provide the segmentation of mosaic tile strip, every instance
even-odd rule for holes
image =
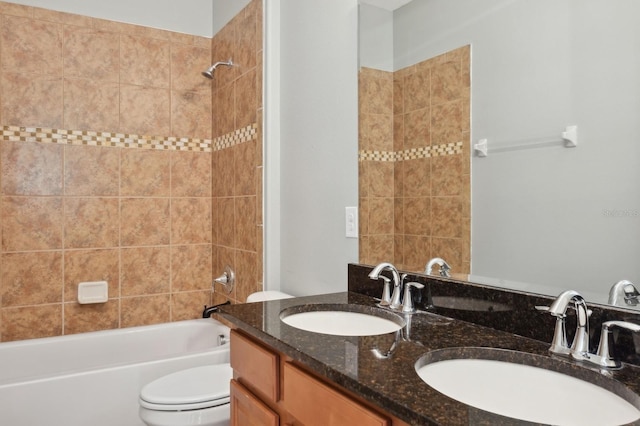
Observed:
[[[2,126],[2,141],[27,142],[33,142],[57,144],[112,147],[183,151],[211,152],[211,140],[206,139],[152,136],[143,136],[121,133],[101,132],[30,127]]]
[[[245,128],[234,130],[236,131],[218,137],[213,140],[213,150],[216,151],[224,149],[236,145],[253,140],[257,138],[257,122],[245,127]]]
[[[463,146],[463,141],[458,141],[458,142],[419,148],[414,148],[397,152],[389,151],[363,150],[359,151],[359,161],[372,161],[393,162],[435,157],[462,154]]]

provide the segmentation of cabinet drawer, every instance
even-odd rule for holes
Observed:
[[[349,425],[368,426],[390,426],[392,422],[386,417],[381,415],[341,392],[320,381],[292,364],[285,363],[283,368],[284,372],[284,381],[283,399],[286,409],[299,421],[307,426]]]
[[[231,408],[231,426],[279,426],[279,416],[243,386],[234,380],[231,380],[230,386]]]
[[[235,330],[232,330],[230,348],[231,366],[234,371],[234,377],[246,386],[275,402],[279,401],[279,358],[277,354],[267,349],[241,334]]]

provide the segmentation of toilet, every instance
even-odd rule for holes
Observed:
[[[139,417],[147,426],[228,426],[230,422],[230,381],[234,375],[229,363],[190,368],[175,372],[154,380],[143,387],[139,396]],[[254,302],[290,298],[294,296],[277,291],[262,291],[248,295],[247,302]]]

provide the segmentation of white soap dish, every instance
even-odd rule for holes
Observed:
[[[98,281],[94,282],[83,282],[78,285],[78,302],[81,304],[87,304],[104,303],[108,301],[108,285],[106,281]]]

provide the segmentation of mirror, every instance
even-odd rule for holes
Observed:
[[[422,272],[429,257],[442,257],[453,265],[453,272],[471,273],[470,281],[555,296],[568,288],[577,290],[590,302],[607,303],[611,285],[624,279],[640,285],[640,182],[637,164],[640,157],[640,54],[640,30],[635,19],[640,12],[640,3],[629,0],[544,0],[533,2],[522,0],[415,0],[392,11],[362,3],[360,7],[360,70],[372,69],[397,75],[432,58],[439,58],[470,45],[470,133],[462,140],[470,167],[470,230],[460,229],[457,235],[463,239],[469,232],[469,264],[464,264],[464,244],[460,257],[451,263],[436,244],[413,248],[423,266],[413,268]],[[397,168],[368,158],[360,152],[360,195],[363,199],[363,177],[369,168],[379,174],[396,172]],[[387,259],[372,257],[361,224],[361,263],[376,263]],[[568,126],[577,126],[577,147],[567,148],[562,136]],[[400,243],[396,228],[383,244],[394,256]],[[480,158],[471,148],[482,139],[487,139],[488,155]],[[390,136],[397,151],[397,125]],[[396,190],[407,182],[400,182],[387,179]],[[436,213],[430,205],[431,222],[444,214]],[[415,231],[403,229],[405,235]],[[363,125],[361,102],[361,134]]]

